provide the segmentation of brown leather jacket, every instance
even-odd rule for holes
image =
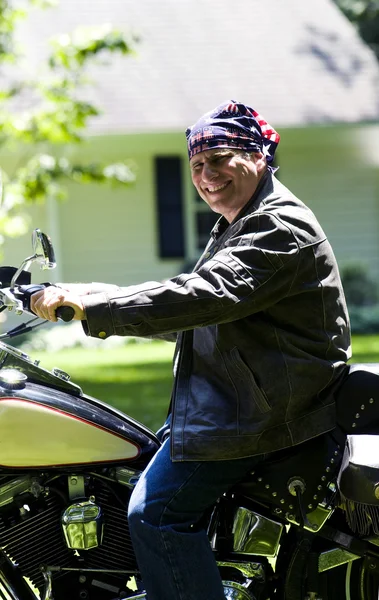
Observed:
[[[346,372],[346,362],[350,355],[350,334],[348,314],[337,265],[331,246],[313,213],[272,175],[267,172],[249,203],[229,226],[223,217],[216,223],[210,242],[192,273],[180,275],[163,283],[153,282],[118,289],[111,293],[97,293],[84,297],[87,321],[84,325],[87,334],[98,337],[113,335],[151,336],[178,332],[175,381],[172,399],[171,446],[172,460],[218,460],[238,458],[275,451],[307,440],[333,428],[335,423],[334,390]]]

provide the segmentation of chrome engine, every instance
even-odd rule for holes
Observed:
[[[118,576],[102,574],[108,571],[136,572],[137,568],[131,542],[127,520],[127,506],[131,491],[127,486],[116,485],[108,479],[90,475],[85,476],[86,498],[74,499],[68,491],[67,476],[59,475],[48,480],[42,476],[36,477],[27,476],[18,478],[0,477],[0,550],[42,594],[46,584],[42,565],[50,565],[54,567],[53,581],[60,580],[58,588],[65,589],[65,580],[73,577],[80,578],[79,569],[100,569],[103,573],[81,578],[84,598],[86,586],[99,587],[99,598],[115,597],[128,579],[129,575]],[[75,569],[75,571],[64,571],[64,569]],[[97,596],[91,593],[91,598]],[[109,596],[103,594],[108,591]]]
[[[101,546],[103,535],[103,515],[100,506],[95,504],[95,498],[93,497],[88,500],[81,501],[71,505],[65,509],[61,520],[64,534],[68,548],[75,550],[88,550]]]

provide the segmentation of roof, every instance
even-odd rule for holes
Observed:
[[[301,126],[312,123],[341,122],[355,122],[379,119],[379,66],[372,52],[361,40],[353,27],[331,0],[239,0],[235,2],[227,0],[62,0],[56,8],[35,12],[20,28],[20,38],[27,50],[29,73],[39,66],[47,48],[46,40],[53,35],[72,31],[77,26],[110,23],[124,31],[131,30],[140,36],[136,58],[113,56],[109,64],[91,69],[96,83],[91,93],[105,113],[93,121],[92,132],[99,133],[162,131],[182,131],[202,114],[229,98],[247,103],[258,111],[274,126]]]

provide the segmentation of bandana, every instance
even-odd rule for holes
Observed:
[[[262,152],[266,158],[269,170],[274,172],[278,169],[269,165],[274,161],[274,155],[280,140],[280,136],[265,120],[262,116],[253,109],[237,101],[231,100],[220,105],[200,118],[196,124],[186,130],[189,156],[190,160],[196,154],[216,147],[233,148],[239,149],[249,152]]]

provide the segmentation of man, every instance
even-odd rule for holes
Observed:
[[[88,335],[103,338],[113,335],[151,336],[178,333],[169,435],[144,473],[132,495],[129,518],[132,539],[149,600],[223,600],[223,588],[205,531],[199,525],[203,512],[269,453],[303,442],[334,428],[335,418],[333,391],[345,373],[350,351],[349,321],[336,261],[325,235],[312,212],[275,178],[272,164],[279,136],[254,109],[232,100],[206,114],[186,132],[192,180],[198,192],[211,209],[222,215],[213,230],[210,241],[192,273],[182,274],[164,283],[152,282],[124,288],[101,288],[67,286],[63,289],[51,288],[33,295],[31,307],[39,316],[55,321],[55,309],[62,304],[72,306]]]

